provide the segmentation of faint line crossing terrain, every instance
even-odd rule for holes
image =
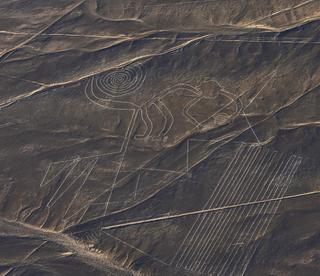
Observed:
[[[199,215],[181,244],[172,261],[176,267],[207,274],[218,275],[242,275],[251,259],[259,243],[259,237],[263,236],[279,206],[282,201],[268,201],[274,198],[284,196],[302,160],[300,156],[287,156],[260,146],[253,145],[249,146],[242,144],[234,157],[223,174],[203,209],[207,209],[240,204],[247,202],[267,201],[262,204],[242,206],[234,209],[222,210],[212,213],[207,213]]]

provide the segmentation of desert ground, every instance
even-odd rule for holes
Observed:
[[[138,275],[143,276],[320,276],[320,0],[314,0],[4,0],[0,0],[0,276]]]

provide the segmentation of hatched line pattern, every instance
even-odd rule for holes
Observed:
[[[243,275],[247,266],[259,244],[259,238],[265,234],[281,202],[282,201],[268,202],[258,205],[245,206],[230,210],[223,210],[213,213],[202,214],[198,216],[176,253],[172,260],[172,264],[179,268],[211,275]],[[242,144],[223,174],[203,209],[215,208],[281,197],[285,194],[302,160],[300,156],[287,156],[258,145],[249,145]]]

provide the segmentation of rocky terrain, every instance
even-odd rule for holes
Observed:
[[[320,275],[320,142],[320,1],[314,0],[173,0],[1,0],[0,8],[0,275],[154,275],[183,276],[210,275],[229,276],[236,275],[309,276]]]

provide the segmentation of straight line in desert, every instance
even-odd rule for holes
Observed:
[[[26,44],[30,42],[35,38],[40,35],[57,22],[64,17],[73,11],[85,2],[87,0],[84,0],[74,5],[64,13],[61,15],[38,32],[33,35],[19,44],[12,48],[2,53],[1,54],[0,59],[5,55],[9,53],[9,54],[20,48]],[[0,62],[1,63],[3,60],[0,61]]]
[[[188,216],[196,215],[206,213],[214,212],[224,210],[232,209],[240,207],[260,204],[268,202],[280,201],[290,199],[298,198],[300,197],[313,195],[320,194],[320,189],[319,191],[315,191],[304,193],[292,195],[281,197],[264,200],[249,202],[233,205],[214,208],[202,210],[183,213],[175,215],[173,215],[158,217],[147,219],[128,222],[108,226],[101,228],[104,230],[109,230],[119,228],[147,223],[155,222],[165,220],[178,218]]]

